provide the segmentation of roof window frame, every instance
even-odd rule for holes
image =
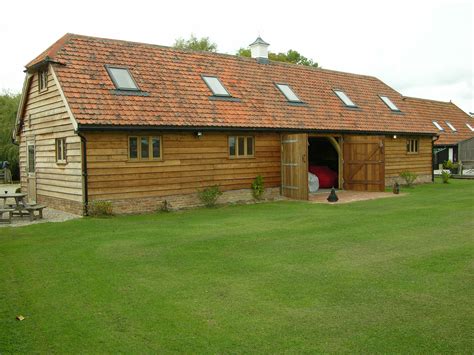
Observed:
[[[401,112],[401,111],[395,103],[390,99],[388,95],[381,95],[379,94],[378,96],[385,105],[393,112]],[[391,108],[389,104],[384,99],[384,98],[388,100],[395,108],[396,109]]]
[[[433,124],[439,131],[444,132],[445,130],[440,124],[438,121],[432,121]]]
[[[357,109],[360,108],[349,96],[345,91],[341,89],[333,88],[332,90],[336,96],[344,105],[347,108]],[[344,94],[352,103],[352,105],[348,104],[339,96],[338,92],[340,92]]]
[[[225,87],[218,76],[214,75],[200,74],[201,78],[206,85],[208,87],[212,94],[211,97],[218,98],[234,98],[227,88]],[[215,78],[219,83],[227,94],[219,94],[215,93],[211,86],[208,83],[205,78]]]
[[[105,64],[105,68],[116,89],[116,90],[126,92],[140,92],[142,91],[138,85],[131,72],[129,68],[130,67],[118,65]],[[110,69],[117,69],[126,70],[136,88],[128,88],[120,87]]]
[[[474,126],[471,126],[470,123],[465,123],[469,130],[470,129],[473,133],[474,131]]]
[[[301,100],[299,96],[298,96],[290,85],[286,83],[280,82],[275,82],[274,84],[275,86],[282,95],[286,98],[287,102],[294,104],[304,104],[305,102]],[[298,100],[293,100],[287,97],[287,96],[284,91],[279,87],[281,86],[286,86],[293,94],[297,99]]]
[[[445,124],[450,128],[453,133],[457,132],[457,130],[449,121],[445,121]]]

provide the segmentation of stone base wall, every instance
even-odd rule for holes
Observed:
[[[83,215],[83,204],[79,202],[49,196],[41,195],[37,195],[37,203],[47,206],[47,207],[59,210],[78,215]]]
[[[116,214],[134,214],[155,212],[163,209],[166,200],[167,209],[175,210],[191,208],[204,206],[199,199],[197,193],[192,194],[178,195],[159,197],[151,197],[132,199],[111,200],[113,208],[113,212]],[[217,200],[217,204],[240,203],[246,203],[254,200],[250,189],[242,189],[240,190],[235,190],[225,191]],[[280,198],[280,187],[275,187],[273,188],[266,188],[263,200],[271,200]]]
[[[387,176],[385,179],[385,183],[386,187],[390,187],[394,185],[395,182],[397,182],[401,185],[406,185],[406,183],[404,179],[398,176]],[[414,184],[432,183],[432,176],[433,175],[429,174],[427,175],[419,175],[415,181]]]

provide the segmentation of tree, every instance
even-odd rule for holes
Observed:
[[[6,92],[0,95],[0,161],[9,161],[14,180],[19,178],[19,151],[18,146],[12,143],[12,133],[14,128],[16,116],[20,98],[20,94],[14,94]]]
[[[315,67],[319,67],[318,63],[313,61],[312,59],[307,58],[303,56],[298,52],[294,50],[290,49],[285,53],[281,53],[283,52],[277,53],[269,52],[269,58],[270,60],[296,64],[301,65]],[[247,57],[251,57],[251,50],[246,48],[241,48],[235,53],[239,56]]]
[[[186,49],[204,51],[213,52],[217,52],[217,44],[210,41],[209,37],[203,37],[199,39],[192,34],[191,34],[190,38],[186,40],[182,38],[176,39],[173,47],[180,49]]]

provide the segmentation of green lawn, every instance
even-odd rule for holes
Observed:
[[[406,190],[408,196],[340,205],[321,205],[302,202],[281,202],[103,219],[87,219],[17,228],[0,228],[0,353],[19,352],[166,352],[209,353],[342,352],[360,353],[375,352],[431,353],[438,352],[473,353],[474,315],[473,248],[474,212],[474,181],[456,181],[444,186],[439,182]],[[19,313],[27,317],[23,322],[14,320]]]

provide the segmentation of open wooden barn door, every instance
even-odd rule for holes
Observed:
[[[308,200],[308,163],[307,159],[308,155],[307,151],[308,147],[308,135],[304,133],[302,134],[282,134],[282,138],[281,142],[282,146],[281,156],[282,186],[282,195],[293,199]]]

